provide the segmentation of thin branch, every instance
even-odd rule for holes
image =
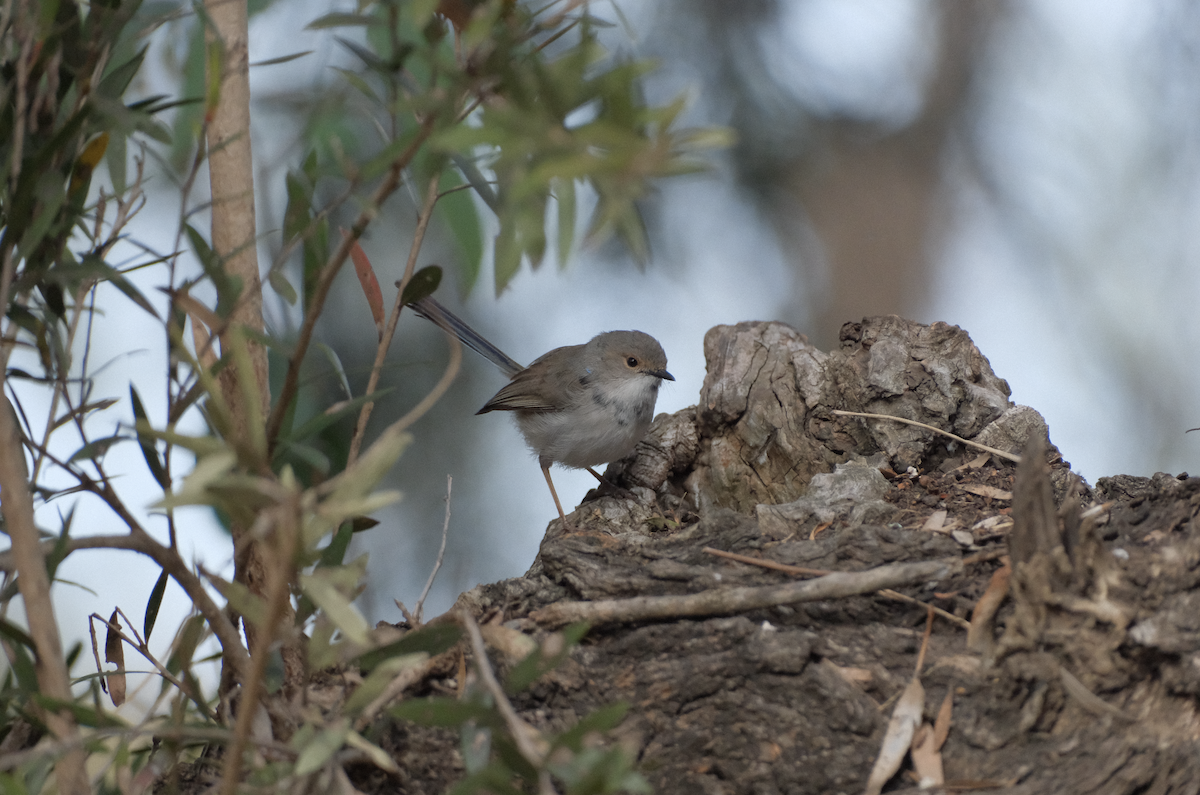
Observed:
[[[834,572],[827,570],[804,568],[716,549],[711,547],[705,547],[702,551],[708,554],[763,568],[804,576],[824,576]],[[970,622],[943,609],[888,588],[876,592],[880,595],[893,600],[908,602],[933,611],[944,618],[966,629],[970,628]]]
[[[10,402],[0,392],[0,493],[4,494],[0,504],[15,566],[18,573],[18,584],[24,604],[29,633],[34,642],[36,674],[39,692],[62,703],[71,702],[70,682],[50,592],[50,584],[34,518],[33,502],[28,483],[26,465],[14,411]],[[90,791],[85,766],[85,754],[77,748],[64,756],[57,767],[57,781],[61,792],[82,795]],[[61,741],[73,741],[79,732],[70,711],[44,711],[43,716],[47,727]]]
[[[447,475],[447,493],[445,498],[446,508],[442,531],[440,548],[432,570],[415,607],[415,621],[418,626],[422,622],[423,606],[442,565],[447,544],[448,532],[451,514],[451,503],[452,477]]]
[[[394,303],[387,323],[378,345],[375,358],[365,394],[369,396],[375,392],[383,367],[403,306],[402,302],[404,293],[412,277],[425,234],[438,197],[437,189],[440,178],[440,172],[431,179],[418,219],[404,273],[398,287]],[[348,465],[357,459],[369,420],[375,403],[370,400],[361,407],[356,427],[351,440],[348,457]]]
[[[458,618],[469,635],[477,671],[485,686],[494,699],[496,708],[500,713],[522,756],[539,773],[539,790],[546,795],[555,792],[548,775],[543,768],[548,746],[535,729],[522,719],[516,712],[496,678],[489,663],[482,635],[477,624],[467,611],[461,611]]]
[[[936,427],[917,421],[886,414],[855,412],[840,410],[833,410],[832,413],[836,415],[889,420],[925,429],[952,439],[966,445],[992,454],[1016,463],[1020,463],[1020,456],[995,448],[972,441]]]
[[[161,545],[145,532],[118,535],[71,537],[61,544],[65,555],[77,550],[90,549],[122,549],[140,553],[153,560],[170,575],[185,592],[199,613],[205,617],[221,645],[223,657],[244,677],[249,668],[249,656],[242,644],[237,628],[229,620],[225,613],[211,598],[199,577],[194,574],[175,549]],[[18,569],[13,549],[0,554],[0,571],[10,572]],[[40,551],[43,556],[59,547],[60,540],[50,539],[40,543]]]
[[[352,226],[349,235],[345,236],[322,268],[298,335],[279,396],[267,422],[267,440],[270,447],[274,447],[289,405],[296,395],[301,365],[311,342],[316,323],[320,316],[334,279],[347,259],[351,248],[379,212],[381,205],[399,186],[402,173],[432,132],[437,117],[431,113],[423,121],[412,142],[392,163],[387,173]]]
[[[117,611],[125,620],[134,635],[134,639],[127,636],[119,623],[110,623],[105,617],[93,612],[89,617],[89,622],[98,620],[134,649],[153,665],[160,675],[193,701],[209,721],[216,719],[200,694],[192,692],[186,683],[176,677],[157,660],[123,611],[118,606]],[[109,673],[101,669],[97,672],[104,674]]]
[[[652,596],[584,602],[558,602],[535,611],[529,616],[542,626],[555,627],[586,620],[593,625],[699,616],[729,615],[782,605],[859,595],[889,588],[944,579],[962,569],[961,560],[947,559],[891,564],[860,572],[836,572],[815,579],[768,586],[709,589],[698,593],[675,596]]]

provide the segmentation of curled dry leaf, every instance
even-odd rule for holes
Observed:
[[[953,691],[948,691],[939,710],[934,727],[934,747],[939,750],[944,744],[948,736],[951,724],[953,707]]]
[[[932,512],[923,525],[921,529],[928,531],[942,531],[946,521],[947,515],[947,511],[943,509]]]
[[[124,671],[125,667],[122,642],[119,632],[118,612],[114,610],[108,622],[105,644],[105,662],[116,663],[117,671],[106,674],[107,688],[114,707],[119,707],[124,703],[126,692],[126,677]]]
[[[924,704],[924,689],[919,679],[914,677],[902,693],[894,709],[888,724],[881,749],[864,790],[864,795],[880,795],[883,787],[899,768],[911,746],[916,729],[921,724]]]
[[[911,755],[914,769],[918,778],[918,786],[924,789],[929,787],[940,786],[944,783],[944,776],[942,760],[936,737],[936,729],[925,722],[917,730],[912,740]]]
[[[968,649],[982,653],[991,647],[991,632],[992,620],[1008,592],[1009,582],[1012,572],[1010,565],[1006,563],[1003,567],[994,572],[987,589],[974,608],[970,627],[968,631],[967,645]]]
[[[350,256],[362,290],[367,301],[378,333],[382,337],[385,321],[383,300],[380,286],[368,256],[356,240],[350,250]],[[342,230],[343,237],[349,237],[347,230]]]
[[[1012,499],[1012,492],[984,484],[969,484],[959,486],[960,489],[966,492],[993,499],[1011,501]]]

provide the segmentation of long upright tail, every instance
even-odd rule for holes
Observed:
[[[430,295],[408,304],[417,314],[433,322],[455,336],[465,345],[494,364],[509,378],[524,370],[523,366],[508,356],[462,320],[452,313]]]

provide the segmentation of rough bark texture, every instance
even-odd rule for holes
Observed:
[[[1031,454],[1033,474],[1017,489],[1014,467],[915,426],[834,415],[833,409],[886,413],[914,419],[1017,454],[1031,435],[1047,444],[1047,426],[1034,410],[1009,403],[1009,390],[961,328],[882,317],[844,326],[839,350],[822,353],[784,324],[750,323],[713,328],[704,339],[709,371],[698,408],[660,417],[632,458],[609,467],[608,479],[631,489],[637,500],[604,496],[585,503],[576,514],[587,532],[562,535],[556,521],[528,575],[464,593],[459,606],[536,633],[530,613],[553,602],[692,593],[712,589],[785,582],[792,576],[712,557],[701,550],[707,546],[805,567],[846,571],[1004,549],[1016,510],[1036,541],[1016,569],[1019,583],[998,614],[991,653],[970,653],[964,629],[938,619],[923,675],[930,721],[948,691],[954,698],[954,720],[943,755],[948,780],[983,782],[1012,793],[1200,792],[1200,724],[1194,704],[1200,692],[1200,572],[1200,479],[1114,477],[1070,495],[1070,468],[1052,447]],[[521,697],[529,720],[556,730],[601,704],[627,699],[634,708],[618,735],[633,750],[657,793],[851,793],[861,791],[881,741],[891,700],[911,676],[926,610],[873,595],[752,611],[742,616],[605,626],[594,631],[568,662]],[[951,578],[901,590],[968,619],[1000,561],[971,564]],[[1062,669],[1123,716],[1070,692]],[[1104,499],[1116,500],[1110,514],[1081,522],[1078,511]],[[915,786],[902,770],[887,790]]]

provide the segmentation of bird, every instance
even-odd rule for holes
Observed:
[[[660,343],[648,333],[630,330],[603,332],[586,343],[556,348],[534,360],[527,368],[519,364],[433,298],[428,295],[409,304],[420,316],[432,321],[498,367],[511,380],[480,408],[476,415],[497,411],[513,411],[518,429],[537,458],[564,528],[569,526],[550,473],[552,464],[587,470],[602,483],[608,482],[593,468],[626,456],[646,434],[653,418],[660,383],[676,380],[667,370],[667,357]]]

